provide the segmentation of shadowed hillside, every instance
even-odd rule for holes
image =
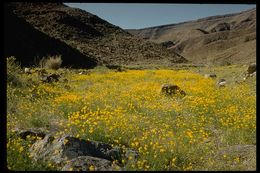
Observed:
[[[57,39],[49,37],[49,36],[41,32],[34,28],[27,22],[25,20],[14,15],[9,7],[5,7],[4,32],[4,57],[14,56],[20,61],[23,66],[35,65],[35,57],[42,58],[43,56],[54,55],[58,55],[56,54],[62,55],[63,62],[62,66],[79,67],[87,67],[85,68],[93,67],[97,65],[96,61],[88,55],[84,55],[77,50],[71,47]]]
[[[234,64],[256,62],[256,9],[251,9],[253,10],[244,11],[240,13],[218,16],[214,16],[192,21],[175,24],[159,26],[135,30],[128,30],[128,32],[138,37],[158,43],[166,44],[166,48],[173,50],[187,58],[189,60],[195,63],[225,64],[234,63]]]
[[[51,37],[59,40],[76,49],[86,56],[89,55],[97,60],[99,64],[112,64],[127,65],[150,64],[157,64],[170,65],[172,64],[185,62],[187,60],[172,50],[168,50],[161,45],[155,44],[151,42],[147,42],[133,36],[120,28],[109,23],[92,14],[82,10],[68,7],[60,3],[11,3],[10,6],[14,9],[14,13],[21,18],[25,19],[29,23],[36,29]]]

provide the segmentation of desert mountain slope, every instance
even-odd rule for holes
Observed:
[[[82,10],[69,7],[60,3],[22,3],[10,3],[9,5],[13,8],[13,12],[19,17],[25,20],[29,23],[36,29],[51,37],[63,42],[84,54],[84,55],[94,57],[99,64],[117,64],[121,65],[148,64],[158,64],[170,65],[176,63],[186,62],[187,60],[172,50],[169,50],[162,46],[154,43],[145,41],[142,39],[137,38],[120,28],[109,23],[92,14]],[[74,57],[70,57],[75,61],[78,60]]]
[[[233,64],[256,62],[256,9],[249,10],[234,14],[215,16],[204,18],[197,20],[175,24],[159,26],[135,30],[126,30],[130,33],[138,37],[158,43],[163,43],[166,47],[175,51],[194,63],[209,63],[218,64],[235,63]]]
[[[86,55],[84,55],[77,50],[71,47],[57,39],[52,38],[45,34],[32,27],[29,23],[13,14],[11,9],[7,5],[5,9],[4,32],[4,57],[14,56],[20,61],[22,66],[29,66],[36,65],[36,58],[46,57],[50,55],[58,55],[56,54],[62,55],[63,63],[64,66],[75,67],[79,67],[90,68],[96,66],[97,62],[92,58]],[[74,61],[73,57],[77,58],[77,61]]]

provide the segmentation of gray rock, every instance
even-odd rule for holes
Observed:
[[[256,63],[253,63],[249,65],[247,70],[248,74],[252,74],[252,73],[256,72]]]
[[[68,162],[62,169],[62,171],[88,171],[92,170],[99,171],[113,171],[120,170],[122,169],[118,166],[114,164],[113,166],[112,163],[112,162],[108,160],[94,157],[88,156],[80,156],[78,157],[73,159],[68,161]]]
[[[73,137],[69,135],[64,135],[56,137],[50,134],[45,133],[40,130],[35,129],[23,130],[17,129],[15,134],[23,139],[26,139],[26,136],[31,135],[29,136],[41,137],[34,140],[31,147],[29,149],[30,156],[33,160],[38,161],[42,161],[47,163],[51,163],[57,166],[57,169],[68,170],[89,170],[90,165],[94,166],[95,170],[122,170],[124,165],[121,161],[122,159],[127,160],[131,155],[134,162],[137,161],[138,156],[138,152],[134,150],[130,149],[123,150],[119,147],[113,147],[110,145],[105,143],[94,141],[87,141]],[[117,161],[117,165],[112,163],[112,161]]]
[[[54,139],[54,137],[50,135],[46,135],[45,138],[34,143],[30,150],[30,155],[36,160],[45,160],[45,161],[49,160],[58,164],[62,163],[64,160],[68,160],[81,156],[90,156],[97,157],[109,160],[111,161],[116,160],[120,160],[121,158],[121,150],[116,148],[113,148],[109,145],[104,143],[93,141],[87,141],[72,137],[67,135]]]

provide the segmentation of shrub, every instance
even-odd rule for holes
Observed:
[[[21,74],[22,68],[21,70],[20,63],[19,65],[16,61],[16,58],[13,56],[7,58],[7,82],[15,86],[21,86],[23,83],[19,75],[20,72]]]
[[[57,55],[55,56],[51,56],[47,58],[43,57],[39,62],[39,64],[38,64],[40,68],[47,68],[55,70],[58,70],[60,67],[62,63],[61,55]]]

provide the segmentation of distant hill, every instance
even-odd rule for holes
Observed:
[[[232,64],[250,63],[256,61],[256,9],[249,10],[234,14],[223,15],[207,17],[202,19],[175,24],[166,25],[134,30],[126,30],[130,33],[136,36],[156,43],[160,43],[169,49],[173,50],[194,63],[213,64],[220,64],[222,65],[231,63]]]
[[[166,49],[164,46],[150,42],[145,41],[141,38],[137,38],[120,28],[107,22],[104,20],[88,12],[78,9],[69,7],[61,3],[25,3],[17,2],[15,3],[9,3],[8,6],[12,9],[11,12],[20,20],[26,21],[27,28],[31,26],[30,32],[36,33],[37,29],[39,37],[30,37],[33,41],[33,45],[39,43],[41,49],[34,50],[37,52],[46,52],[43,47],[55,44],[62,43],[74,51],[77,51],[80,56],[91,57],[99,64],[133,65],[142,64],[152,64],[171,65],[171,64],[187,62],[185,58],[171,50]],[[73,63],[84,65],[86,63],[76,56],[67,57]],[[23,26],[17,22],[14,22],[16,26],[13,29],[18,29],[16,37],[25,33],[30,33],[25,29],[20,31],[18,28]],[[8,44],[5,49],[9,49],[9,54],[21,44]],[[30,44],[29,40],[21,38],[23,45]],[[11,26],[10,24],[5,27],[6,28],[5,32],[14,33],[16,31],[8,31]],[[44,36],[49,38],[48,43],[39,39]],[[28,51],[27,52],[29,57],[35,56]],[[5,40],[9,40],[10,35],[5,37]],[[63,49],[61,48],[56,51]]]

